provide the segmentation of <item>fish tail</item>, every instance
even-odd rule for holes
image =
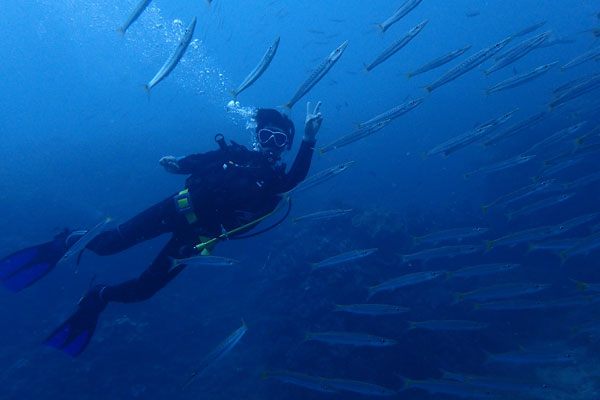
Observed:
[[[413,236],[413,245],[416,246],[419,244],[421,239],[420,238],[415,236],[414,238]]]
[[[151,88],[146,84],[144,84],[143,87],[143,88],[145,91],[149,102],[150,98],[150,94]]]
[[[431,85],[426,85],[424,89],[428,92],[426,93],[430,93],[434,90],[433,89]]]
[[[322,156],[325,152],[323,147],[322,147],[318,149],[319,154]]]
[[[234,103],[236,100],[237,102],[237,97],[238,93],[234,90],[233,89],[230,93],[232,94],[233,98]]]
[[[577,284],[579,290],[583,291],[587,289],[586,288],[587,284],[584,282],[578,281],[574,279],[570,278],[570,280],[576,284]]]
[[[118,27],[120,28],[116,30],[121,34],[122,39],[123,38],[124,38],[126,30],[124,26],[120,26],[122,27]]]
[[[490,94],[490,90],[488,89],[484,89],[483,91],[486,97],[486,99],[488,98]]]
[[[488,240],[490,241],[486,241],[486,248],[487,250],[491,250],[492,249],[494,245],[494,241],[492,240]]]
[[[488,214],[487,213],[490,206],[488,205],[482,205],[481,207],[484,214]]]
[[[463,177],[465,180],[469,179],[470,175],[469,173],[465,173],[464,175],[463,173]]]
[[[310,332],[306,332],[305,335],[305,336],[304,340],[307,341],[311,339],[311,334]]]
[[[354,124],[357,130],[361,128],[362,124],[360,123],[355,122],[352,124]]]
[[[417,323],[413,321],[408,321],[409,324],[408,329],[411,330],[416,328],[417,327]]]
[[[368,287],[368,291],[369,293],[367,299],[368,300],[370,300],[376,293],[375,287],[371,286],[373,287]]]
[[[409,79],[415,75],[412,73],[407,73],[405,74],[408,79]]]
[[[559,255],[561,259],[561,265],[563,265],[566,260],[567,260],[568,256],[566,251],[561,251],[559,254]]]
[[[387,28],[382,25],[383,24],[378,23],[376,24],[381,31],[381,33],[385,33],[386,29]]]
[[[269,377],[269,372],[267,371],[263,371],[261,374],[261,379],[265,379]]]
[[[534,243],[530,243],[529,242],[528,247],[527,253],[531,253],[529,252],[535,251],[536,247],[535,249],[535,245]]]
[[[422,159],[425,160],[428,158],[428,152],[422,152]]]
[[[334,304],[334,310],[332,311],[336,312],[341,310],[341,306],[336,304],[335,306]]]
[[[209,7],[211,4],[212,0],[206,0],[206,1]]]

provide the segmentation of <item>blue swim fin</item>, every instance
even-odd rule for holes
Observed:
[[[26,248],[11,254],[0,260],[0,280],[5,287],[10,291],[17,292],[29,286],[47,274],[58,262],[66,251],[65,239],[68,235],[67,230],[55,237],[52,241],[35,246]]]
[[[90,341],[95,330],[99,316],[106,306],[107,302],[103,301],[100,295],[104,287],[98,284],[88,292],[85,296],[80,299],[77,311],[47,337],[42,343],[47,346],[53,347],[66,353],[73,357],[79,355],[86,347]]]

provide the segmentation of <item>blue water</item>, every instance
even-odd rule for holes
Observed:
[[[213,150],[216,132],[248,146],[253,140],[245,118],[226,109],[231,94],[277,36],[282,37],[278,53],[265,75],[239,96],[240,107],[273,107],[286,103],[313,68],[345,39],[351,42],[339,62],[290,113],[299,134],[287,161],[291,162],[300,143],[306,101],[322,101],[323,125],[317,137],[320,146],[351,132],[356,124],[410,99],[427,95],[423,88],[465,57],[541,20],[548,23],[534,34],[547,30],[575,42],[538,49],[508,67],[487,77],[479,70],[491,66],[490,61],[428,95],[423,104],[369,138],[322,156],[314,155],[311,174],[342,162],[355,161],[351,168],[333,180],[295,197],[292,216],[333,208],[353,208],[351,215],[336,220],[295,225],[288,221],[257,238],[220,244],[215,254],[242,260],[239,267],[209,270],[189,268],[148,302],[107,306],[91,344],[75,360],[39,344],[70,313],[90,282],[116,283],[139,275],[167,240],[159,237],[108,259],[86,253],[80,265],[56,269],[37,284],[17,294],[0,291],[0,399],[231,399],[283,399],[360,398],[359,393],[330,394],[260,378],[264,370],[291,370],[312,375],[366,381],[400,391],[404,378],[437,379],[446,371],[552,384],[544,399],[598,399],[598,346],[595,338],[577,334],[577,328],[599,319],[597,305],[510,312],[474,312],[471,303],[454,304],[454,293],[505,282],[552,282],[552,289],[533,296],[543,300],[581,295],[571,279],[600,283],[598,250],[562,262],[548,250],[528,253],[526,244],[465,256],[402,264],[400,255],[415,252],[411,237],[456,227],[489,226],[489,233],[468,243],[479,243],[535,226],[558,224],[572,217],[599,211],[599,182],[579,188],[572,200],[508,221],[501,207],[483,215],[480,206],[532,182],[546,159],[573,149],[567,141],[517,168],[465,180],[462,174],[514,156],[556,130],[587,120],[581,136],[599,125],[597,90],[552,112],[545,121],[488,149],[476,143],[445,158],[421,156],[437,145],[515,108],[520,108],[508,125],[547,108],[553,97],[551,90],[572,79],[600,71],[594,60],[563,72],[555,68],[533,82],[486,97],[482,91],[501,80],[556,60],[561,65],[598,44],[587,30],[599,26],[600,3],[593,1],[523,1],[427,0],[382,35],[375,24],[389,17],[402,1],[341,1],[317,2],[214,0],[210,7],[203,1],[154,1],[122,38],[118,31],[137,1],[41,1],[4,3],[0,27],[0,111],[1,159],[0,202],[4,231],[0,239],[0,255],[47,240],[63,228],[88,228],[109,216],[121,222],[183,187],[184,177],[167,174],[157,162],[163,155],[184,155]],[[519,262],[522,269],[476,279],[432,282],[378,295],[374,301],[411,307],[406,315],[373,317],[331,312],[334,305],[365,302],[368,287],[401,274],[423,270],[449,270],[488,262]],[[304,341],[305,332],[347,330],[393,338],[400,343],[389,348],[359,348]],[[184,392],[179,387],[199,361],[245,319],[249,329],[236,348]],[[487,354],[516,351],[522,348],[574,353],[575,362],[522,366],[485,363]],[[194,40],[178,67],[147,96],[142,87],[162,65],[193,16],[199,17]],[[488,322],[490,328],[468,332],[409,331],[407,320],[462,319]],[[379,52],[425,18],[431,19],[421,34],[398,53],[368,73],[363,69]],[[380,248],[372,257],[312,272],[310,263],[356,248]],[[473,47],[465,56],[442,68],[408,79],[403,75],[438,56],[471,43]],[[593,157],[554,176],[565,183],[599,170]],[[447,398],[410,389],[397,396],[408,399]],[[571,237],[588,237],[595,222],[572,230]],[[597,130],[584,144],[598,143]],[[502,398],[537,398],[514,394]]]

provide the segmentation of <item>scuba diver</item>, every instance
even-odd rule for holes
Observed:
[[[302,143],[294,162],[288,172],[281,158],[283,151],[291,149],[295,133],[294,124],[287,116],[274,109],[258,109],[254,116],[256,127],[255,145],[253,151],[231,140],[228,145],[221,134],[214,137],[220,149],[205,153],[179,157],[167,156],[160,159],[160,164],[170,173],[189,175],[185,183],[185,189],[154,205],[113,229],[103,231],[86,244],[85,248],[101,256],[115,254],[142,242],[170,232],[171,237],[148,268],[139,277],[114,285],[96,284],[80,299],[75,313],[46,338],[43,344],[59,349],[72,356],[76,356],[84,350],[93,335],[98,318],[109,302],[131,303],[149,299],[174,278],[185,268],[185,261],[173,262],[197,255],[208,255],[218,240],[241,238],[261,221],[282,208],[281,204],[290,198],[283,195],[304,180],[309,169],[318,131],[323,119],[319,101],[312,112],[308,102]],[[0,280],[7,289],[15,292],[29,286],[47,274],[77,241],[83,238],[87,231],[65,231],[49,242],[18,251],[0,260]]]

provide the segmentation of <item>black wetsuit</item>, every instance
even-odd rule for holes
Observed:
[[[281,200],[280,194],[289,191],[305,178],[309,169],[315,143],[302,141],[301,147],[289,172],[285,173],[285,165],[279,165],[263,152],[253,151],[233,142],[228,147],[222,142],[219,150],[189,156],[178,160],[179,169],[176,173],[190,175],[186,181],[186,187],[189,191],[197,221],[190,224],[183,213],[176,207],[173,195],[146,210],[114,229],[102,233],[88,244],[87,248],[99,255],[110,255],[126,249],[136,244],[166,233],[172,233],[171,238],[152,263],[139,277],[116,285],[106,286],[101,297],[106,301],[129,302],[141,301],[151,297],[177,275],[185,265],[172,266],[171,258],[181,258],[181,249],[199,243],[199,236],[217,237],[224,231],[230,231],[273,211]]]

